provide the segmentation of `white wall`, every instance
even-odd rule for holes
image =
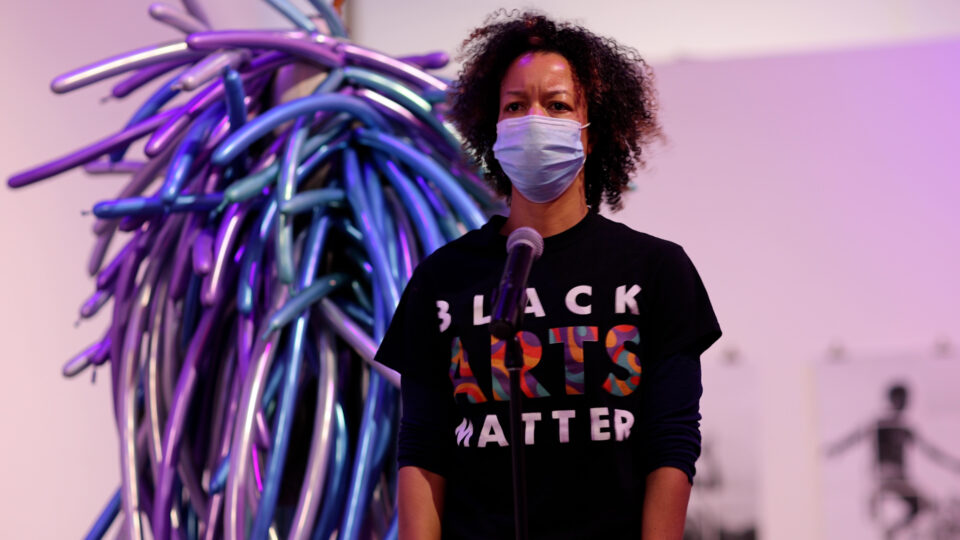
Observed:
[[[960,343],[960,212],[960,189],[956,155],[960,134],[960,73],[960,40],[944,43],[746,60],[678,63],[659,67],[657,73],[669,146],[651,156],[651,169],[637,178],[638,188],[617,218],[639,229],[673,239],[686,246],[705,279],[726,335],[704,359],[711,363],[732,350],[760,370],[762,524],[766,539],[818,539],[820,518],[818,445],[812,370],[815,363],[825,361],[830,348],[838,345],[861,357],[897,353],[931,354],[937,339]],[[706,380],[706,392],[736,392],[737,388],[712,388]]]
[[[487,15],[500,8],[534,8],[556,17],[578,21],[597,33],[611,36],[638,49],[649,60],[658,64],[684,59],[716,59],[828,50],[903,42],[931,40],[960,35],[960,3],[953,0],[729,0],[720,2],[704,0],[528,0],[513,3],[496,0],[451,1],[447,0],[357,0],[353,2],[353,38],[364,44],[401,55],[435,49],[455,51],[470,30],[480,25]]]
[[[960,83],[955,75],[960,53],[957,40],[828,54],[835,47],[923,40],[960,33],[960,5],[948,0],[904,2],[809,1],[789,4],[742,0],[720,6],[713,2],[606,2],[540,4],[561,16],[578,17],[596,31],[617,37],[646,53],[656,65],[669,146],[657,151],[617,220],[685,244],[705,278],[726,333],[708,360],[734,348],[760,369],[762,411],[763,523],[768,539],[818,538],[819,530],[811,367],[836,342],[854,351],[923,350],[940,337],[960,342],[958,186],[954,154],[960,140]],[[6,361],[0,384],[0,429],[2,444],[0,507],[6,535],[35,538],[75,537],[84,532],[119,483],[116,434],[110,415],[106,369],[96,381],[61,379],[59,369],[68,357],[97,338],[106,317],[73,329],[77,307],[94,287],[83,271],[93,239],[81,210],[115,193],[119,179],[71,173],[23,190],[0,192],[0,251],[3,255],[0,320]],[[0,88],[0,176],[4,177],[105,135],[123,123],[144,95],[99,106],[109,84],[56,97],[46,89],[53,76],[96,59],[177,35],[146,17],[147,2],[98,2],[3,5],[0,9],[0,69],[7,81]],[[353,5],[355,38],[394,54],[453,48],[495,5],[488,2],[393,2],[358,0]],[[223,25],[255,27],[280,23],[261,2],[209,2],[212,19]],[[751,60],[721,60],[729,55],[757,57]],[[821,51],[783,56],[784,51]],[[682,57],[702,60],[667,62]]]

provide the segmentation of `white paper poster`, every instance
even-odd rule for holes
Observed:
[[[684,540],[752,540],[757,538],[759,443],[757,411],[758,407],[757,378],[752,366],[739,362],[704,362],[702,367],[704,391],[701,401],[702,454],[697,463],[697,471],[689,505]]]
[[[960,363],[957,359],[904,357],[896,360],[843,360],[819,365],[817,372],[819,416],[821,440],[823,513],[826,539],[897,540],[901,539],[960,540]]]

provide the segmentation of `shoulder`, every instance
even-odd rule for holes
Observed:
[[[442,246],[421,260],[415,268],[411,283],[416,282],[424,286],[437,283],[437,279],[443,283],[451,278],[451,273],[463,269],[465,265],[476,265],[488,259],[493,260],[503,256],[503,251],[505,247],[505,239],[501,239],[489,222],[479,229],[472,230]]]
[[[622,251],[636,257],[641,257],[653,261],[676,261],[685,259],[686,255],[682,247],[677,243],[643,232],[635,230],[627,225],[598,214],[595,218],[595,226],[592,238],[606,249]]]
[[[482,228],[469,231],[462,236],[447,243],[439,248],[422,261],[422,264],[430,266],[441,265],[451,260],[459,259],[465,255],[480,254],[492,250],[495,246],[489,230]]]

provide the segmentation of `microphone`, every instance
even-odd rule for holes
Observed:
[[[490,326],[491,334],[502,340],[509,340],[514,336],[524,314],[526,299],[525,291],[531,267],[543,252],[543,239],[537,231],[529,227],[521,227],[512,231],[507,240],[507,248],[508,256],[493,305]]]

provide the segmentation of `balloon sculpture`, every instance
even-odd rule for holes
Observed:
[[[461,153],[458,136],[443,120],[447,83],[423,70],[443,67],[449,59],[442,53],[396,59],[350,42],[336,11],[322,0],[310,0],[319,16],[311,18],[283,0],[267,0],[296,27],[285,31],[214,31],[197,0],[183,0],[184,10],[160,3],[150,6],[150,16],[185,33],[185,38],[118,55],[55,78],[50,87],[59,94],[126,73],[111,91],[119,99],[154,80],[163,82],[120,131],[67,156],[9,178],[9,186],[21,187],[81,165],[91,174],[127,174],[131,178],[115,199],[94,205],[96,243],[88,266],[97,289],[80,310],[89,319],[111,301],[112,319],[104,337],[64,365],[66,377],[107,362],[112,378],[114,412],[120,436],[121,486],[86,537],[100,539],[120,514],[125,538],[143,538],[147,528],[154,538],[326,538],[396,537],[395,470],[389,466],[398,414],[398,375],[372,359],[417,260],[482,222],[499,205]],[[317,81],[307,96],[283,102],[285,80],[309,70]],[[125,232],[127,242],[110,261],[103,265],[110,242]],[[142,159],[127,158],[130,143],[145,138]]]

